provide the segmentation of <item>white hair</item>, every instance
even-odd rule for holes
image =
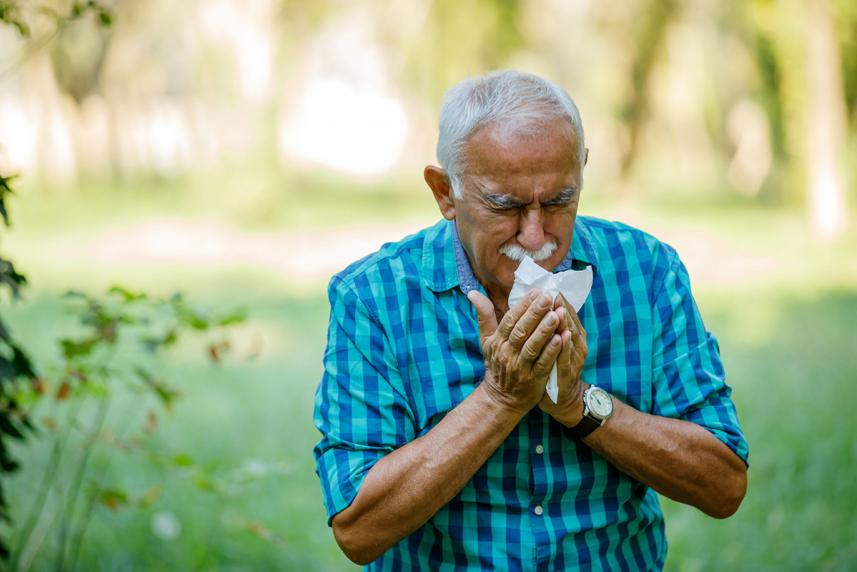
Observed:
[[[546,120],[565,119],[577,141],[581,168],[585,162],[586,154],[583,129],[578,109],[571,97],[559,86],[536,75],[510,70],[501,70],[479,77],[466,79],[455,85],[446,92],[441,106],[437,155],[440,165],[447,171],[456,197],[461,197],[460,178],[466,166],[463,156],[468,139],[480,128],[487,125],[500,124],[518,134],[533,134]]]
[[[557,244],[553,242],[547,242],[540,248],[534,251],[526,249],[516,244],[504,245],[499,250],[500,253],[516,261],[522,261],[526,255],[537,262],[549,258],[557,248]]]

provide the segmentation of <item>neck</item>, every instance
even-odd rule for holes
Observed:
[[[485,288],[488,296],[494,306],[498,322],[499,322],[509,309],[508,304],[508,299],[511,289],[509,288],[495,287],[493,288]]]

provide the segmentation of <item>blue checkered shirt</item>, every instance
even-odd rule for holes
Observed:
[[[350,505],[368,471],[385,455],[426,433],[483,380],[484,366],[475,312],[465,293],[478,287],[460,244],[454,223],[443,221],[350,265],[329,282],[331,312],[323,376],[316,394],[314,420],[323,437],[314,450],[328,519]],[[662,569],[667,550],[662,512],[655,491],[622,472],[585,445],[565,436],[557,422],[536,408],[528,414],[457,496],[410,536],[404,538],[366,568],[370,570],[645,570]],[[624,225],[587,217],[577,217],[572,249],[555,271],[592,265],[595,283],[579,314],[588,336],[588,354],[581,377],[642,412],[694,422],[707,429],[746,462],[748,450],[725,379],[716,338],[705,329],[692,296],[687,272],[674,250],[647,234]]]

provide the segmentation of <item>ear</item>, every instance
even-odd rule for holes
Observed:
[[[428,165],[424,170],[424,178],[426,182],[431,189],[442,215],[448,220],[454,220],[455,216],[455,206],[453,196],[453,189],[448,175],[446,171],[440,167]]]

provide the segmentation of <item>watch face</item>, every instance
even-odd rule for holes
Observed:
[[[611,415],[613,408],[613,404],[610,395],[603,390],[598,388],[593,388],[590,392],[588,402],[588,404],[593,414],[597,417],[603,419]]]

